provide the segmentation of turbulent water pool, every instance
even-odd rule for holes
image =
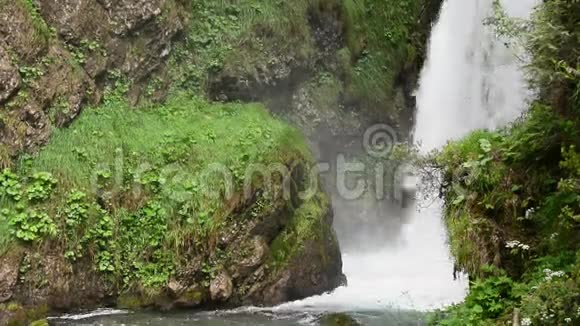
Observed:
[[[325,313],[319,312],[296,312],[273,309],[259,309],[245,308],[239,310],[220,312],[186,312],[165,314],[155,313],[133,313],[121,311],[103,310],[84,315],[77,315],[51,320],[51,324],[58,325],[101,325],[105,326],[128,325],[148,325],[155,326],[178,325],[214,326],[227,325],[261,325],[265,326],[274,325],[278,326],[303,325],[329,325],[324,322]],[[385,312],[352,312],[347,315],[363,324],[372,326],[407,325],[425,325],[425,315],[417,312],[397,311],[387,311]]]

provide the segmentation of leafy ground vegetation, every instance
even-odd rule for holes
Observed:
[[[5,169],[0,175],[0,241],[3,253],[27,249],[32,260],[36,251],[57,251],[71,261],[93,261],[94,268],[125,289],[135,285],[153,289],[167,284],[171,275],[190,252],[210,252],[216,235],[228,222],[234,204],[228,201],[227,176],[231,177],[233,193],[243,193],[247,171],[263,171],[249,168],[253,164],[287,166],[289,171],[297,164],[310,164],[310,152],[298,131],[271,117],[260,104],[209,104],[202,99],[177,97],[160,106],[136,110],[119,100],[111,100],[97,108],[88,108],[70,128],[56,131],[49,145],[35,156],[23,156],[14,170]],[[293,241],[306,241],[300,238],[316,230],[310,224],[322,217],[317,200],[327,201],[323,194],[297,211],[295,222],[300,229],[292,233]],[[263,195],[249,216],[239,218],[260,217],[273,205],[269,196]],[[250,186],[264,190],[262,178],[250,176]],[[281,238],[278,242],[288,250],[289,245]]]
[[[439,313],[432,323],[443,325],[489,325],[493,324],[544,325],[576,325],[580,323],[580,154],[580,94],[578,60],[580,56],[578,34],[580,2],[556,0],[543,3],[537,10],[531,23],[531,29],[525,32],[525,45],[534,56],[529,67],[533,85],[539,92],[538,98],[523,117],[507,128],[496,132],[477,131],[460,141],[449,144],[435,160],[445,174],[446,220],[449,230],[452,250],[458,265],[469,273],[472,279],[471,292],[464,303]]]

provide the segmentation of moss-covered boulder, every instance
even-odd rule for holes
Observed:
[[[162,107],[133,110],[121,101],[88,110],[67,129],[57,130],[48,146],[34,156],[23,157],[14,171],[6,170],[0,175],[0,241],[3,245],[0,259],[9,263],[0,272],[13,277],[13,281],[1,283],[2,301],[13,300],[22,304],[35,306],[46,304],[53,309],[66,310],[114,303],[130,308],[151,306],[164,309],[176,307],[233,306],[242,304],[271,305],[332,290],[343,282],[340,253],[332,226],[332,212],[328,198],[320,189],[309,150],[300,132],[271,117],[261,105],[211,105],[201,100],[177,97]]]

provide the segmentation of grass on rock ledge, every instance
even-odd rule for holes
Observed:
[[[201,99],[178,96],[160,107],[132,109],[124,101],[110,101],[100,107],[87,109],[69,128],[56,130],[49,144],[36,155],[23,157],[14,171],[4,170],[0,175],[0,245],[5,251],[14,246],[25,246],[34,250],[59,250],[72,262],[92,256],[100,272],[107,273],[118,283],[120,279],[126,287],[135,282],[153,288],[166,284],[184,252],[199,251],[206,252],[210,237],[225,224],[234,204],[227,200],[224,174],[231,174],[235,194],[242,192],[247,168],[254,164],[282,164],[290,169],[297,164],[309,165],[313,158],[300,132],[273,118],[258,104],[210,104]],[[258,178],[250,178],[255,187],[260,187]]]

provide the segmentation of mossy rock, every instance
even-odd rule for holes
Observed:
[[[0,304],[0,325],[17,326],[27,326],[34,325],[39,326],[48,325],[48,321],[45,319],[47,316],[49,311],[48,306],[44,305],[34,306],[29,306],[25,307],[16,302],[12,302],[7,304]]]
[[[31,323],[30,324],[29,326],[49,326],[48,320],[44,319],[40,319],[42,320],[38,320]]]
[[[352,317],[346,314],[338,313],[340,314],[334,314],[328,315],[322,318],[320,322],[321,325],[326,326],[361,326],[361,324]]]

